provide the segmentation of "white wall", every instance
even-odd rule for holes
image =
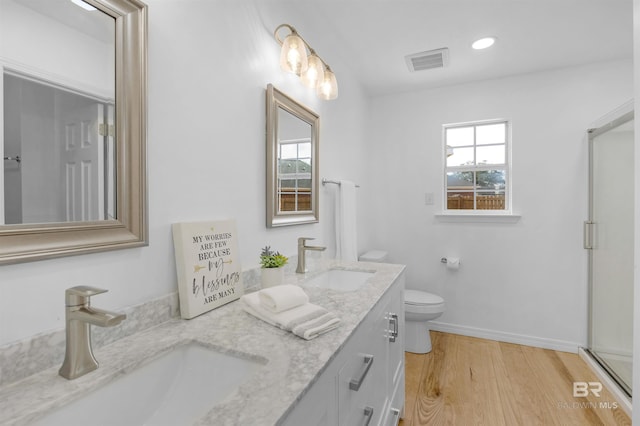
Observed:
[[[229,0],[205,1],[146,0],[149,7],[149,107],[148,140],[150,239],[149,247],[0,267],[0,345],[27,338],[35,334],[63,327],[63,294],[66,287],[83,284],[106,288],[111,291],[94,300],[95,306],[112,309],[130,306],[177,290],[170,225],[174,222],[236,218],[243,269],[256,268],[261,247],[268,245],[288,255],[295,254],[297,236],[318,237],[317,243],[327,245],[329,257],[335,250],[331,197],[335,188],[321,188],[321,215],[319,224],[270,229],[265,228],[265,88],[271,83],[316,111],[321,115],[320,176],[365,181],[365,162],[360,160],[368,142],[364,136],[369,106],[359,84],[339,58],[333,58],[331,45],[324,45],[321,30],[281,2],[271,2],[261,10],[252,3]],[[284,75],[278,67],[279,48],[271,33],[283,21],[293,24],[333,68],[340,84],[340,97],[332,102],[320,101],[292,76]],[[361,245],[367,245],[367,234],[361,231]],[[366,217],[362,215],[359,229],[366,229]]]
[[[374,216],[374,245],[389,250],[392,261],[407,264],[407,286],[436,293],[446,298],[447,311],[440,319],[440,329],[575,351],[578,344],[585,344],[587,334],[587,258],[582,246],[582,223],[587,217],[587,146],[585,132],[591,122],[633,97],[631,62],[599,64],[377,98],[373,101],[370,161],[373,191],[368,200],[368,208]],[[513,141],[513,199],[515,212],[523,216],[516,223],[451,223],[433,217],[442,209],[442,124],[506,117],[511,121]],[[463,260],[460,270],[452,273],[439,262],[443,256],[458,256]],[[424,201],[426,191],[435,194],[435,205],[427,206]]]
[[[636,119],[634,132],[635,136],[635,149],[634,153],[635,171],[635,178],[634,182],[635,186],[634,233],[634,296],[633,363],[636,367],[633,371],[633,379],[632,388],[637,390],[640,389],[640,349],[640,275],[638,272],[638,266],[640,262],[640,222],[640,170],[638,166],[640,163],[640,120]],[[634,10],[633,14],[634,26],[634,74],[634,111],[640,111],[640,76],[637,70],[640,70],[640,0],[634,0]],[[640,424],[640,398],[635,398],[633,402],[632,419],[632,423],[637,425]]]

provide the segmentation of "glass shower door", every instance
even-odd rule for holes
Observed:
[[[590,313],[589,351],[630,396],[631,395],[632,377],[633,274],[634,196],[634,150],[633,111],[605,126],[589,131],[590,157],[590,216],[587,226],[585,246],[589,249]]]

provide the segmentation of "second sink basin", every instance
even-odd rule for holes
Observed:
[[[368,279],[374,275],[374,272],[357,271],[337,269],[331,269],[314,277],[303,283],[303,285],[323,288],[327,288],[342,291],[354,291],[358,289],[369,280]]]
[[[220,402],[251,376],[262,365],[258,362],[218,352],[195,343],[191,343],[175,348],[163,355],[51,413],[34,424],[41,425],[173,425],[182,425],[191,424],[208,412],[216,403]]]

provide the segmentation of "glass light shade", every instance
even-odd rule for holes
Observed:
[[[337,98],[338,94],[338,90],[337,81],[334,73],[330,69],[326,69],[324,73],[324,78],[317,87],[317,94],[321,99],[328,100],[332,100]]]
[[[447,157],[454,155],[454,150],[452,146],[446,145],[446,153]]]
[[[306,48],[304,43],[301,38],[294,33],[293,33],[286,37],[283,43],[281,52],[280,63],[281,67],[284,71],[293,73],[299,75],[307,69],[308,65]]]
[[[304,85],[310,88],[316,88],[319,82],[323,81],[324,77],[324,65],[318,56],[312,53],[308,58],[308,67],[306,71],[301,75],[301,79]]]

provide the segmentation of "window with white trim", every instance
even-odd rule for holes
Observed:
[[[445,212],[454,213],[458,212],[499,213],[507,213],[511,211],[510,188],[510,138],[509,123],[507,119],[443,125],[445,177]]]
[[[289,212],[312,211],[311,200],[312,175],[311,142],[311,138],[304,138],[302,139],[280,140],[278,144],[278,185],[277,190],[279,202],[279,207],[278,212]]]

